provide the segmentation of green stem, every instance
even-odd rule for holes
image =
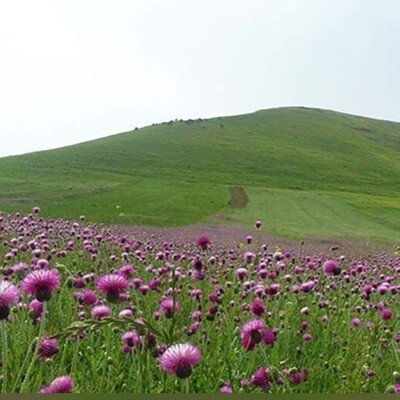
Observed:
[[[185,381],[184,386],[185,384],[185,393],[190,393],[190,391],[189,378],[186,378]]]
[[[34,366],[37,361],[37,357],[39,352],[41,341],[42,336],[44,331],[45,322],[47,309],[47,302],[44,302],[43,304],[42,319],[40,325],[38,337],[33,356],[32,358],[26,374],[20,390],[21,393],[23,393],[25,389]]]
[[[8,362],[7,358],[8,352],[7,329],[5,320],[2,320],[2,328],[1,326],[2,332],[2,336],[3,344],[2,355],[3,367],[2,365],[3,372],[3,376],[2,393],[7,393],[6,388],[8,381],[7,373],[9,372],[7,370]]]

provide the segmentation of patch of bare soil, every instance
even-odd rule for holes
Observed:
[[[229,205],[233,208],[242,208],[246,206],[249,200],[249,199],[243,187],[230,187],[229,190],[230,190],[231,198],[229,201]]]

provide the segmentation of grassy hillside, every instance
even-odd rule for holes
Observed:
[[[400,157],[400,124],[370,119],[329,111],[305,108],[283,108],[260,111],[245,115],[202,120],[176,121],[152,126],[65,148],[0,159],[0,209],[29,211],[36,204],[40,205],[45,216],[77,218],[83,213],[88,220],[109,223],[139,223],[169,226],[201,222],[246,225],[259,218],[265,222],[265,229],[274,234],[299,238],[314,236],[350,236],[392,241],[400,241]],[[240,208],[233,208],[231,198],[232,187],[239,188],[248,201]]]

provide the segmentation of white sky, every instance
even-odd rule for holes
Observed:
[[[299,105],[324,108],[400,122],[400,0],[91,0],[0,0],[0,156],[22,153],[80,142],[163,121],[244,113],[272,107]]]

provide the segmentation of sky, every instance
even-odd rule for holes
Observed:
[[[172,119],[203,118],[248,113],[263,109],[287,106],[307,106],[327,109],[400,122],[400,0],[91,0],[0,0],[0,157],[69,145]]]

